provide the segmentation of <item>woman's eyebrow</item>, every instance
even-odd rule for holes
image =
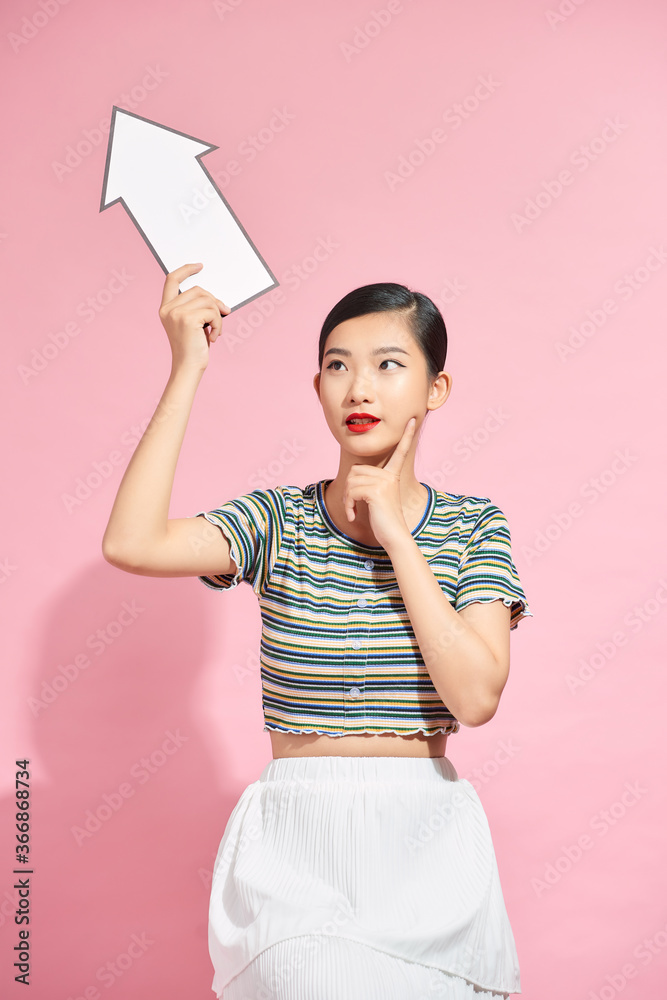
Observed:
[[[385,353],[402,353],[409,356],[409,352],[401,347],[396,346],[377,347],[369,353],[372,355],[377,355]],[[352,355],[352,352],[346,349],[332,347],[325,352],[324,357],[334,353],[349,357]]]

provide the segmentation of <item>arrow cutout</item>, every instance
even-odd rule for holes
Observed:
[[[200,271],[181,282],[181,292],[198,285],[224,302],[233,311],[279,284],[200,159],[218,147],[113,105],[100,212],[120,201],[166,275],[185,263],[202,262]]]

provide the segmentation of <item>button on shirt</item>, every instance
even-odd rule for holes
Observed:
[[[323,498],[329,479],[305,487],[283,486],[253,492],[228,501],[213,510],[197,512],[225,533],[237,572],[198,577],[207,587],[224,592],[246,581],[258,597],[262,619],[260,661],[265,729],[332,734],[395,732],[399,734],[457,732],[460,724],[438,696],[422,657],[389,556],[382,547],[365,545],[345,534],[331,520]],[[510,628],[515,629],[522,617],[531,616],[512,556],[510,532],[504,513],[487,498],[440,492],[423,483],[428,492],[427,508],[412,534],[446,596],[456,611],[475,601],[502,600],[511,609]]]

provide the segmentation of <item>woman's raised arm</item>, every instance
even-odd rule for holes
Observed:
[[[179,294],[179,283],[202,266],[189,263],[167,274],[159,314],[168,337],[172,353],[172,366],[167,385],[154,414],[132,456],[120,484],[102,542],[103,557],[111,564],[128,572],[157,576],[183,576],[235,572],[229,553],[229,544],[220,530],[201,517],[167,519],[176,467],[196,391],[209,360],[210,346],[220,335],[223,316],[231,312],[228,306],[198,285]]]

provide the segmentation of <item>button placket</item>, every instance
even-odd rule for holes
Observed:
[[[367,653],[352,655],[346,654],[343,686],[345,710],[356,707],[364,696],[365,686],[365,666]],[[372,602],[375,592],[372,588],[372,581],[365,578],[375,566],[374,560],[365,558],[361,563],[364,572],[360,573],[358,584],[360,586],[359,595],[350,609],[348,616],[348,631],[354,626],[357,609],[361,611],[372,606]],[[364,641],[356,637],[348,643],[348,649],[356,651],[363,649],[365,645]],[[365,634],[366,642],[371,625],[366,621],[365,626]],[[363,622],[359,621],[356,630],[357,634]]]

